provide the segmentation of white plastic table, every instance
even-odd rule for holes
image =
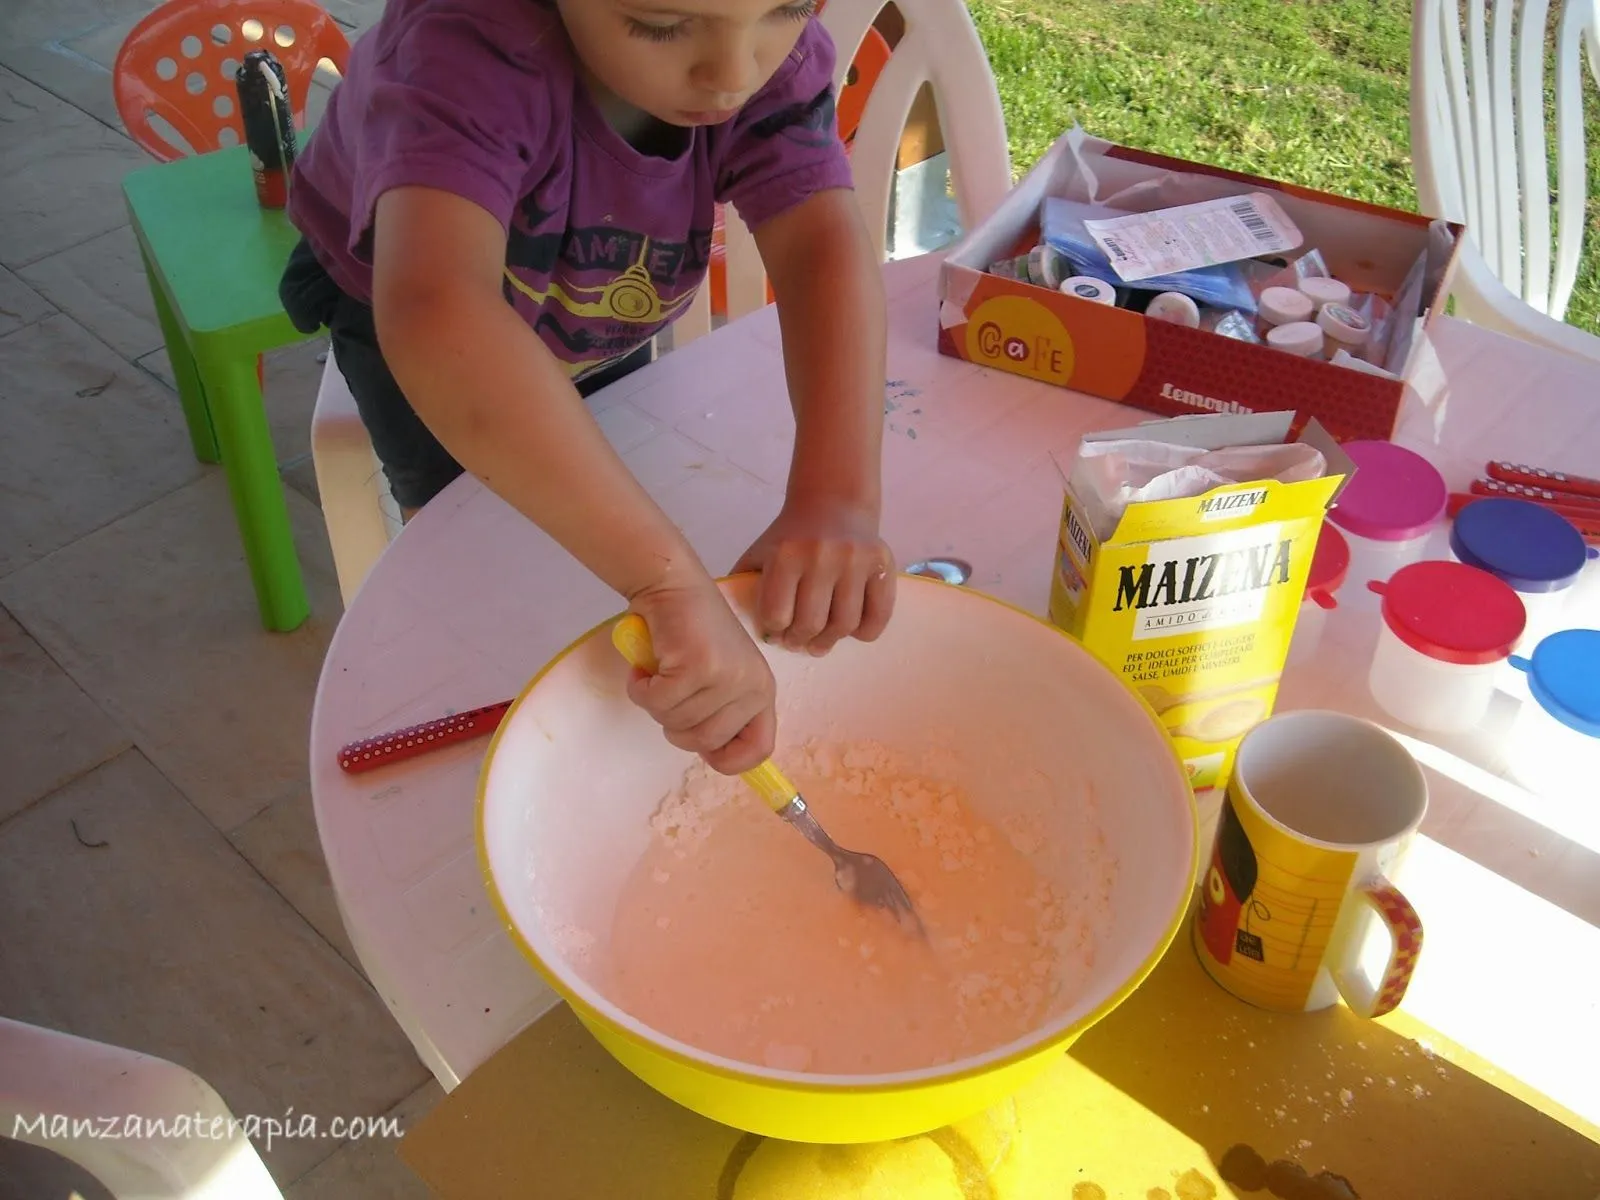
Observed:
[[[486,740],[462,745],[365,775],[342,774],[335,753],[344,742],[515,696],[533,674],[579,634],[621,609],[619,599],[472,477],[461,477],[426,508],[385,552],[338,626],[319,681],[311,737],[312,788],[319,831],[347,931],[369,977],[443,1087],[450,1089],[556,1001],[499,926],[480,879],[474,840],[474,794]],[[1406,1009],[1590,1120],[1600,1122],[1600,1072],[1576,1070],[1570,1039],[1600,1027],[1600,831],[1584,809],[1600,810],[1600,795],[1538,801],[1499,778],[1495,729],[1444,744],[1407,739],[1431,777],[1429,823],[1400,880],[1426,923],[1428,943]],[[890,318],[886,404],[884,534],[901,562],[954,553],[975,566],[970,584],[1043,614],[1062,494],[1053,454],[1068,462],[1081,433],[1134,424],[1150,415],[937,354],[936,255],[886,265]],[[725,571],[779,509],[792,434],[774,309],[769,307],[667,356],[590,399],[609,438],[714,571]],[[1440,405],[1411,415],[1399,439],[1425,452],[1460,490],[1493,457],[1600,475],[1600,369],[1447,319],[1439,322],[1433,340],[1453,388]],[[1316,657],[1287,671],[1279,707],[1328,706],[1377,717],[1365,695],[1365,673],[1377,617],[1352,615],[1330,622]]]

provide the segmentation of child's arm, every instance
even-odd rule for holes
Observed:
[[[703,754],[714,768],[732,773],[758,764],[772,749],[775,726],[771,672],[681,533],[649,496],[614,452],[566,374],[501,293],[506,234],[496,217],[468,200],[432,188],[402,187],[385,192],[377,203],[374,225],[374,317],[385,360],[420,418],[458,462],[560,544],[647,619],[660,663],[658,675],[633,682],[633,697],[662,724],[674,745]]]
[[[872,641],[883,631],[893,608],[895,571],[891,553],[879,536],[881,450],[885,377],[885,304],[881,275],[852,190],[833,188],[817,192],[753,232],[776,297],[790,394],[796,421],[796,438],[786,501],[780,515],[740,562],[741,567],[763,571],[758,615],[763,632],[790,647],[823,654],[846,635]]]

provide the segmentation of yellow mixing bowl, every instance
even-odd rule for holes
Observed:
[[[647,819],[692,764],[624,694],[629,670],[609,641],[609,621],[582,637],[530,682],[504,719],[488,751],[479,784],[478,845],[487,886],[517,944],[611,1054],[644,1082],[696,1112],[735,1128],[794,1141],[844,1143],[880,1141],[925,1132],[971,1115],[1018,1091],[1086,1029],[1114,1009],[1150,972],[1177,932],[1192,891],[1197,843],[1195,807],[1184,769],[1145,700],[1064,633],[1024,612],[965,588],[908,575],[900,580],[896,614],[883,638],[871,645],[847,640],[822,660],[769,649],[780,702],[779,764],[785,747],[808,740],[870,739],[910,754],[954,750],[973,806],[995,822],[1031,802],[1029,819],[1062,832],[1040,851],[1039,868],[1066,878],[1073,857],[1064,806],[1093,794],[1106,846],[1117,862],[1108,921],[1087,986],[1071,1005],[1029,1036],[985,1054],[922,1070],[870,1076],[815,1075],[735,1062],[656,1032],[618,1007],[587,977],[591,951],[610,928],[617,895],[651,837]],[[751,613],[757,580],[742,575],[721,584],[737,612]],[[1039,774],[1028,802],[1009,784],[1021,763]]]

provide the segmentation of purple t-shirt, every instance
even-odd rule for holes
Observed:
[[[813,19],[769,83],[729,123],[685,131],[686,145],[673,159],[643,155],[609,127],[581,81],[569,39],[553,8],[528,0],[390,0],[382,18],[352,49],[346,74],[295,167],[288,213],[332,278],[349,296],[371,303],[371,231],[377,198],[396,186],[422,185],[460,195],[495,215],[508,231],[504,295],[576,377],[636,349],[688,307],[708,265],[715,202],[731,202],[752,229],[823,189],[851,186],[848,162],[836,130],[831,83],[835,52],[826,31]]]

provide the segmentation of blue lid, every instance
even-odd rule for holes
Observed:
[[[1534,698],[1549,715],[1568,727],[1592,737],[1600,737],[1600,630],[1572,629],[1555,633],[1539,641],[1530,660],[1512,658],[1513,664],[1528,673],[1530,690]]]
[[[1544,507],[1525,500],[1500,497],[1487,497],[1470,502],[1457,513],[1450,536],[1450,549],[1460,561],[1495,574],[1517,591],[1535,593],[1556,591],[1570,586],[1583,570],[1588,550],[1581,534],[1566,518]]]

